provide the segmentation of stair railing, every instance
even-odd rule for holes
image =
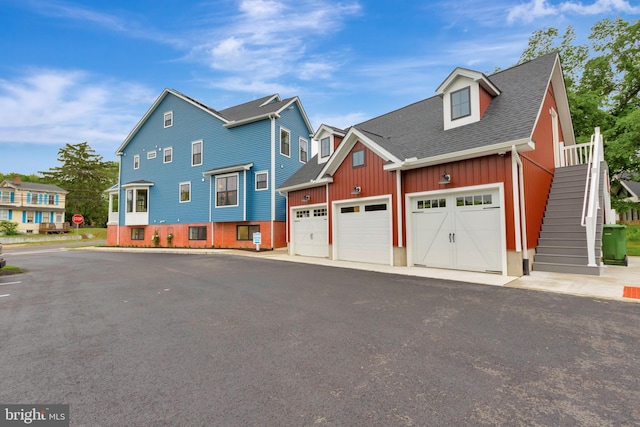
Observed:
[[[586,228],[588,263],[589,266],[597,266],[595,256],[596,226],[597,228],[597,211],[600,207],[599,199],[598,195],[599,191],[600,167],[604,159],[603,152],[603,141],[599,127],[595,127],[595,132],[591,137],[589,154],[587,165],[588,165],[585,186],[581,225]]]

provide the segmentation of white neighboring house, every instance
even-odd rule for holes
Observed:
[[[6,220],[18,223],[18,232],[28,234],[65,232],[69,230],[69,225],[65,221],[65,204],[67,191],[54,185],[26,182],[21,182],[20,176],[16,176],[13,180],[5,180],[0,183],[0,221]]]

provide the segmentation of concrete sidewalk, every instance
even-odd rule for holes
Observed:
[[[162,248],[84,247],[77,250],[86,250],[124,252],[174,253],[187,254],[230,254],[238,256],[246,256],[290,262],[294,262],[379,272],[383,273],[449,280],[480,284],[568,294],[589,297],[611,299],[630,302],[640,302],[640,299],[623,297],[625,287],[640,287],[640,257],[629,257],[629,266],[602,265],[602,276],[581,275],[532,271],[529,276],[516,277],[493,274],[422,267],[406,267],[333,260],[322,258],[295,256],[288,255],[286,249],[269,250],[258,252],[246,250],[224,249],[182,249]]]

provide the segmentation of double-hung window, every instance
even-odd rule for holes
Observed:
[[[299,142],[299,158],[300,162],[305,163],[308,161],[308,141],[300,137]]]
[[[194,166],[202,165],[202,154],[203,142],[201,141],[194,141],[196,142],[192,142],[191,165]]]
[[[135,169],[139,169],[140,163],[140,156],[138,155],[134,155],[133,162],[133,168]]]
[[[320,144],[321,148],[320,157],[323,158],[328,157],[330,154],[330,137],[324,137],[326,138],[322,138]]]
[[[238,204],[237,192],[238,184],[238,174],[223,176],[216,178],[216,207],[233,206],[237,206]]]
[[[268,189],[268,173],[269,172],[266,171],[262,172],[257,172],[255,175],[255,189],[258,190],[264,190]]]
[[[287,129],[281,128],[280,131],[280,153],[285,156],[289,157],[290,155],[290,133]]]
[[[163,162],[166,163],[171,163],[172,161],[172,147],[167,147],[169,148],[165,148],[163,152]]]
[[[183,182],[179,184],[179,202],[181,203],[190,202],[191,198],[191,183],[189,182]]]
[[[164,113],[164,128],[167,128],[172,126],[173,124],[173,112],[171,111]]]

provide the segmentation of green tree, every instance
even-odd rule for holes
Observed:
[[[104,162],[102,156],[96,154],[86,141],[77,145],[67,144],[58,151],[58,161],[63,165],[52,168],[48,171],[40,172],[46,180],[59,186],[69,192],[66,197],[66,213],[68,222],[73,214],[79,213],[85,217],[85,223],[95,226],[104,226],[107,216],[107,200],[104,193],[105,189],[117,182],[117,162]]]
[[[640,21],[627,22],[619,18],[615,20],[604,19],[596,23],[592,28],[588,44],[576,45],[574,29],[569,26],[562,35],[554,28],[538,30],[530,37],[528,46],[520,58],[522,62],[552,51],[558,51],[561,57],[576,139],[579,143],[588,141],[596,126],[600,126],[605,142],[605,156],[615,186],[617,177],[621,175],[638,179],[640,174]],[[626,210],[629,206],[614,199],[614,207],[620,211]]]

